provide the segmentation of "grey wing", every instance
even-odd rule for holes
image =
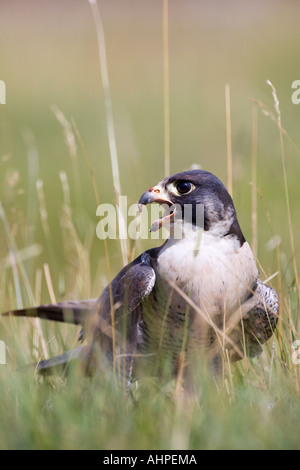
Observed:
[[[257,299],[257,304],[245,316],[244,321],[244,326],[246,342],[248,342],[248,349],[250,357],[253,357],[261,352],[261,345],[263,344],[271,338],[277,326],[279,310],[279,297],[276,291],[271,287],[262,283],[262,281],[258,279],[257,287],[255,291],[255,295]]]
[[[117,276],[112,283],[112,290],[114,302],[118,310],[120,309],[130,314],[133,311],[139,306],[143,299],[149,295],[155,285],[156,277],[155,272],[150,263],[150,258],[145,252],[136,262]],[[109,286],[105,289],[109,292]]]
[[[140,333],[141,311],[141,303],[151,292],[155,284],[156,278],[155,271],[151,264],[151,258],[146,251],[133,262],[121,270],[108,287],[107,286],[96,303],[88,327],[87,336],[91,345],[99,344],[106,355],[112,354],[113,347],[117,348],[127,354],[135,351],[139,333]]]
[[[262,351],[262,345],[272,337],[277,326],[279,310],[279,297],[277,292],[271,287],[265,284],[258,278],[256,289],[254,293],[254,297],[256,301],[255,305],[243,316],[243,341],[245,341],[246,350],[249,357],[253,357],[260,354]],[[232,361],[241,359],[233,354],[233,355]]]

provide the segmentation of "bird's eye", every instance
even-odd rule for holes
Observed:
[[[176,189],[179,194],[182,195],[187,194],[192,191],[193,187],[193,186],[190,182],[186,181],[179,181],[176,185]]]

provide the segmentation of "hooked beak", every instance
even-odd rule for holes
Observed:
[[[174,218],[175,212],[175,207],[168,197],[164,189],[159,185],[151,188],[142,195],[139,201],[138,207],[140,212],[142,211],[142,206],[148,204],[157,203],[162,205],[166,205],[166,210],[162,217],[154,221],[149,229],[152,233],[152,231],[156,231],[163,226],[166,222],[170,223]]]

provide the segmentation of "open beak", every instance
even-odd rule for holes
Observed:
[[[173,221],[175,214],[175,207],[168,197],[165,190],[158,184],[156,187],[151,188],[142,195],[139,201],[138,207],[140,212],[142,211],[142,206],[145,205],[155,203],[161,204],[163,207],[165,204],[165,212],[162,217],[154,221],[150,227],[150,231],[152,232],[156,231],[164,225],[169,224]]]

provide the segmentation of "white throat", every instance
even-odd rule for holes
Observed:
[[[191,230],[191,227],[186,227],[183,238],[179,239],[172,237],[167,241],[161,250],[157,261],[158,272],[167,280],[178,285],[186,295],[191,295],[194,302],[213,313],[225,308],[229,311],[235,308],[247,298],[258,276],[258,272],[252,252],[247,242],[241,246],[239,241],[235,235],[221,237],[210,231],[199,231]]]

